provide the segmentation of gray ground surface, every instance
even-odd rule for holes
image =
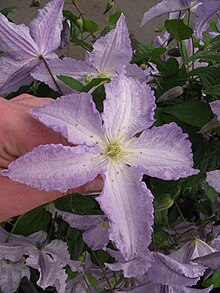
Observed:
[[[156,27],[161,26],[163,22],[160,18],[152,21],[148,24],[141,28],[140,27],[141,20],[145,11],[160,1],[158,0],[117,0],[116,10],[123,10],[126,17],[129,30],[130,34],[135,37],[138,41],[145,42],[150,41],[153,36],[153,28]],[[15,23],[23,23],[27,24],[36,16],[37,12],[37,8],[33,7],[30,8],[30,4],[31,0],[0,0],[0,10],[5,7],[16,6],[20,9],[15,12],[16,13],[9,15]],[[105,9],[108,0],[78,0],[78,3],[82,11],[90,17],[95,20],[100,24],[100,28],[104,28],[106,21],[106,16],[103,16],[103,12]],[[70,55],[75,58],[79,59],[83,58],[84,51],[76,47],[72,47],[70,51]],[[77,13],[70,0],[66,0],[65,9],[73,10],[76,15]],[[48,1],[46,0],[41,0],[41,7]]]

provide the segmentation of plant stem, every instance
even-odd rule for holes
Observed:
[[[57,88],[59,93],[61,94],[59,95],[64,95],[60,87],[54,77],[49,67],[47,62],[46,61],[43,57],[44,56],[40,56],[39,59],[42,60],[52,79],[54,83]]]

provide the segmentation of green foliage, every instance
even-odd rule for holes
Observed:
[[[175,39],[178,41],[180,41],[188,39],[191,37],[192,37],[193,31],[189,26],[185,25],[183,20],[181,19],[172,19],[170,20],[166,20],[165,22],[165,26],[167,30],[173,37]]]

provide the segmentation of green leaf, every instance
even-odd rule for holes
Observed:
[[[178,61],[174,58],[171,58],[169,59],[165,62],[156,63],[159,71],[160,71],[162,75],[167,76],[171,76],[177,73],[179,69],[179,65]]]
[[[203,286],[208,287],[213,286],[213,288],[219,288],[220,286],[220,270],[216,270],[213,274],[211,278],[204,280],[202,283]]]
[[[87,19],[84,19],[83,22],[83,32],[95,33],[98,29],[98,25],[95,21]]]
[[[219,193],[215,191],[216,190],[212,187],[205,181],[203,184],[203,187],[207,197],[213,204],[215,203],[218,197]]]
[[[93,49],[93,47],[88,43],[84,41],[79,39],[80,38],[74,37],[72,38],[71,38],[70,42],[76,45],[79,45],[83,48],[89,51],[92,51]]]
[[[20,216],[17,220],[14,227],[13,232],[13,233],[22,235],[27,236],[31,234],[40,230],[44,230],[45,232],[47,229],[48,225],[52,218],[50,213],[46,210],[44,206],[41,206],[26,213]]]
[[[73,89],[79,91],[77,92],[81,92],[83,88],[83,84],[77,80],[71,77],[67,76],[59,75],[61,76],[57,76],[57,78]]]
[[[75,38],[79,36],[81,32],[80,31],[78,27],[77,22],[78,17],[74,15],[71,11],[67,10],[64,10],[63,13],[64,17],[65,17],[70,21],[71,25],[71,38]]]
[[[4,15],[6,17],[7,17],[9,13],[14,13],[15,10],[19,10],[20,9],[16,6],[10,6],[12,7],[8,7],[0,10],[0,13]]]
[[[220,52],[206,51],[200,51],[196,53],[189,58],[189,61],[194,61],[199,59],[203,61],[215,61],[220,62]]]
[[[193,31],[189,26],[185,25],[183,20],[181,19],[172,19],[170,20],[166,20],[165,22],[165,26],[167,30],[173,37],[174,38],[178,41],[189,39],[193,35]]]
[[[98,86],[106,82],[110,82],[112,80],[109,78],[94,78],[89,84],[85,85],[82,89],[83,92],[87,92],[94,87]]]
[[[192,101],[187,101],[173,106],[167,107],[162,108],[162,112],[173,115],[181,121],[187,124],[197,127],[201,128],[203,126],[209,121],[213,118],[213,114],[208,104],[198,101],[190,100]]]
[[[210,66],[208,67],[200,67],[195,69],[190,72],[190,75],[194,76],[198,75],[199,76],[203,86],[206,89],[208,89],[214,85],[216,85],[220,83],[220,72],[219,67]]]
[[[118,11],[113,14],[109,16],[108,21],[108,25],[101,31],[100,35],[103,36],[104,36],[110,31],[114,28],[122,12],[120,11]]]
[[[217,98],[220,96],[220,85],[218,84],[216,85],[212,85],[212,86],[205,89],[206,94],[211,96]]]
[[[161,197],[159,201],[155,200],[154,203],[154,210],[156,211],[160,211],[165,210],[169,208],[173,205],[174,201],[173,200],[170,196],[171,195],[165,195],[162,199]]]

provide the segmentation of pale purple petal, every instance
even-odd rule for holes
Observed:
[[[149,250],[147,250],[144,254],[133,259],[129,261],[125,261],[120,252],[108,249],[107,251],[109,252],[111,256],[112,256],[119,261],[119,262],[110,264],[111,263],[106,264],[108,268],[112,270],[113,271],[118,271],[122,270],[125,278],[128,278],[142,276],[148,270],[151,265],[152,259],[153,261],[152,256]]]
[[[190,7],[188,2],[190,2],[194,0],[189,1],[175,0],[164,0],[162,1],[150,9],[146,12],[145,13],[142,20],[141,25],[142,26],[144,25],[153,19],[160,16],[164,14],[178,11],[182,10],[186,10]]]
[[[29,267],[25,265],[23,260],[20,262],[15,263],[8,261],[0,261],[0,291],[3,293],[12,293],[16,291],[17,290],[21,280],[25,275],[29,280],[30,276],[30,272]]]
[[[82,144],[86,143],[88,145],[100,144],[104,132],[102,128],[102,123],[100,115],[98,111],[96,110],[95,105],[90,94],[86,93],[79,94],[73,94],[59,98],[46,104],[32,110],[32,116],[37,119],[46,126],[50,127],[56,131],[61,133],[70,142],[74,144]]]
[[[218,0],[200,0],[201,3],[197,8],[195,12],[195,29],[197,36],[201,39],[203,39],[203,33],[208,27],[208,20],[213,16],[220,11],[220,1]]]
[[[11,260],[11,261],[15,262],[20,261],[22,257],[24,254],[24,248],[21,246],[11,245],[8,243],[0,243],[0,260],[3,259]]]
[[[55,76],[57,76],[61,75],[73,77],[75,79],[85,84],[85,80],[87,76],[91,76],[92,77],[97,75],[97,71],[91,66],[86,63],[87,62],[75,60],[71,58],[65,58],[61,60],[59,59],[52,59],[47,61],[47,63],[53,75],[63,92],[63,93],[68,94],[73,92],[73,89],[66,85]],[[52,89],[57,90],[57,88],[55,85],[44,64],[41,64],[35,68],[32,72],[32,75],[35,79],[43,82],[50,86]]]
[[[141,177],[138,171],[125,165],[116,164],[110,161],[105,176],[104,188],[102,194],[97,199],[102,209],[110,221],[109,239],[113,241],[124,257],[128,261],[143,254],[147,251],[147,248],[151,242],[151,238],[153,219],[152,195],[143,182],[141,182]]]
[[[46,6],[42,9],[40,9],[38,13],[38,17],[31,22],[29,26],[31,35],[35,41],[39,48],[38,54],[47,57],[47,53],[48,54],[53,51],[59,46],[61,38],[62,24],[63,15],[62,17],[62,11],[64,0],[53,0],[48,2]]]
[[[175,286],[178,284],[178,287],[189,286],[195,285],[200,278],[205,273],[206,267],[195,264],[185,264],[178,262],[170,257],[157,252],[158,253],[153,253],[154,257],[154,261],[151,266],[147,273],[149,277],[152,282],[159,283],[164,285]]]
[[[92,228],[88,230],[83,233],[83,240],[87,245],[89,247],[93,250],[97,250],[101,249],[105,250],[107,243],[108,245],[109,239],[109,227],[108,222],[102,222],[104,223],[100,223],[93,228]]]
[[[210,186],[211,186],[218,192],[220,192],[220,170],[217,170],[213,171],[207,172],[207,176],[206,180]]]
[[[56,145],[50,144],[52,145],[45,145],[39,146],[19,158],[10,164],[8,170],[2,171],[2,175],[8,176],[13,180],[39,189],[48,191],[57,190],[63,192],[69,189],[78,187],[94,179],[101,170],[101,167],[96,162],[98,148],[88,148],[84,146],[68,147],[60,144]]]
[[[154,127],[143,132],[140,137],[131,141],[128,145],[126,149],[129,153],[129,157],[128,160],[129,164],[143,168],[145,174],[153,177],[157,177],[166,180],[175,180],[193,175],[198,173],[198,170],[193,169],[193,159],[192,155],[191,144],[188,139],[188,135],[183,133],[180,127],[178,127],[175,123],[171,123],[158,127]]]
[[[37,55],[38,49],[36,44],[32,38],[30,34],[29,28],[22,24],[23,25],[17,25],[9,21],[5,16],[0,13],[0,50],[13,57],[16,59],[22,59],[27,58],[34,57]]]
[[[120,65],[124,65],[129,63],[131,59],[132,55],[131,41],[130,40],[128,31],[124,15],[122,14],[119,19],[116,25],[115,29],[111,30],[106,36],[102,37],[95,42],[93,46],[94,48],[92,52],[88,54],[89,56],[89,63],[95,67],[99,72],[107,73],[115,73],[117,69]]]
[[[217,117],[217,118],[220,122],[220,100],[217,100],[217,101],[210,103],[211,108],[213,112]]]
[[[184,263],[190,263],[190,261],[198,257],[207,255],[215,251],[213,248],[203,241],[199,239],[195,239],[188,242],[182,247],[170,255],[170,257],[171,257],[177,261]]]
[[[104,102],[104,108],[103,117],[104,125],[108,138],[112,139],[118,139],[123,137],[128,138],[132,137],[135,134],[151,126],[154,121],[153,117],[155,108],[154,97],[153,91],[145,83],[141,83],[130,78],[124,76],[120,76],[109,84],[105,84],[106,98]]]
[[[37,65],[39,61],[31,58],[27,59],[20,60],[16,60],[12,58],[8,57],[1,57],[0,60],[0,69],[1,67],[0,76],[0,95],[5,95],[15,91],[19,89],[20,86],[30,84],[33,80],[33,79],[30,74],[31,70]]]
[[[65,275],[65,280],[64,278],[60,278],[60,282],[61,280],[63,282],[62,286],[65,287],[65,282],[67,278],[67,273],[66,275],[65,271],[60,263],[54,262],[52,260],[47,254],[41,253],[39,255],[39,259],[32,259],[29,257],[28,265],[36,269],[40,272],[40,276],[38,282],[37,280],[37,285],[41,287],[42,289],[46,289],[49,286],[53,286],[56,281],[59,277]]]
[[[120,67],[117,71],[118,75],[123,74],[128,77],[130,77],[134,79],[139,81],[140,82],[148,82],[152,79],[150,75],[150,71],[149,70],[145,70],[145,71],[141,69],[138,65],[134,64],[128,64]]]
[[[220,252],[218,251],[216,252],[210,253],[210,254],[199,257],[194,259],[193,262],[194,262],[198,264],[202,265],[206,267],[214,270],[216,269],[220,269]]]

